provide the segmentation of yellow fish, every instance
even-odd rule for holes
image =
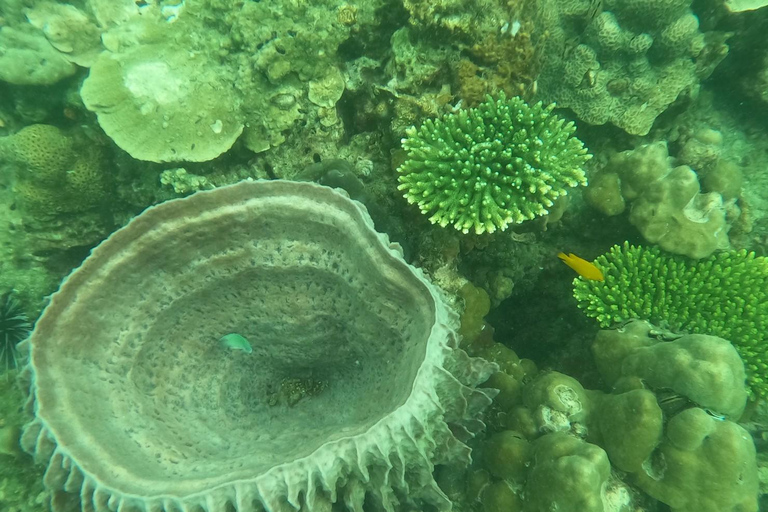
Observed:
[[[604,276],[600,269],[592,263],[581,258],[571,253],[567,255],[561,252],[557,255],[563,262],[578,273],[578,274],[586,279],[600,281],[604,281]]]

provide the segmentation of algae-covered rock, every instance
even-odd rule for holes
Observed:
[[[748,432],[735,423],[716,418],[699,408],[692,408],[683,411],[672,418],[667,425],[664,440],[654,454],[651,463],[635,475],[637,485],[650,495],[668,505],[673,512],[754,512],[758,510],[757,501],[758,482],[755,449],[752,439]]]
[[[81,90],[81,96],[86,107],[96,113],[100,125],[116,144],[136,159],[158,162],[211,160],[230,148],[242,132],[243,123],[239,113],[239,100],[232,83],[230,71],[200,53],[192,54],[185,49],[166,44],[138,46],[123,53],[103,52],[92,66]]]
[[[6,82],[17,85],[51,85],[76,73],[76,67],[62,56],[46,39],[42,33],[7,26],[0,28],[0,81]]]

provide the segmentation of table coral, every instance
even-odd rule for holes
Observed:
[[[228,71],[202,55],[191,60],[187,50],[166,45],[145,46],[119,53],[104,52],[96,59],[81,90],[81,96],[86,107],[97,114],[100,126],[121,148],[137,159],[158,162],[183,161],[208,161],[228,150],[241,134],[244,126],[238,110],[239,104],[233,86],[227,81]]]
[[[422,273],[405,262],[400,247],[375,231],[365,208],[338,191],[315,184],[277,181],[243,182],[151,207],[101,244],[55,293],[29,339],[32,422],[25,427],[21,444],[49,467],[44,481],[51,489],[62,490],[89,510],[200,510],[205,512],[267,510],[363,511],[363,504],[391,512],[401,507],[449,509],[451,503],[432,478],[435,464],[468,462],[470,450],[463,442],[484,425],[477,418],[496,392],[478,387],[496,367],[457,348],[458,317]],[[222,349],[218,340],[227,333],[238,333],[252,344],[252,353]]]
[[[496,99],[489,96],[476,108],[464,109],[434,120],[428,119],[418,129],[412,126],[403,142],[403,148],[408,152],[407,159],[398,169],[400,185],[409,203],[416,203],[424,214],[430,215],[430,221],[443,227],[451,225],[464,233],[474,232],[478,234],[506,229],[509,225],[547,214],[557,198],[566,195],[568,188],[586,184],[584,165],[591,157],[580,140],[572,136],[576,126],[552,114],[555,105],[528,105],[518,97],[507,99],[502,91]]]
[[[743,251],[720,252],[697,262],[681,257],[665,255],[658,248],[633,246],[626,243],[622,246],[615,246],[607,253],[597,258],[594,263],[602,270],[606,281],[589,281],[579,277],[574,280],[574,296],[587,316],[596,318],[603,328],[635,318],[647,320],[658,325],[663,325],[674,331],[719,336],[731,342],[743,359],[749,384],[756,396],[768,395],[768,345],[763,328],[768,318],[768,292],[763,285],[768,271],[768,259]]]

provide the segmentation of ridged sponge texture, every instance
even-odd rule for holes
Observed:
[[[58,492],[51,506],[60,511],[72,500],[85,511],[153,512],[331,510],[363,511],[363,505],[394,512],[404,506],[450,508],[450,502],[431,477],[435,464],[469,459],[470,450],[463,442],[483,426],[478,417],[496,391],[476,387],[494,371],[494,365],[457,349],[457,317],[421,272],[406,263],[398,246],[376,231],[364,207],[336,190],[304,182],[243,182],[151,207],[100,245],[53,297],[29,340],[30,407],[35,415],[21,439],[25,449],[48,464],[44,484]],[[218,341],[231,332],[241,335],[252,347],[252,352],[231,349]]]

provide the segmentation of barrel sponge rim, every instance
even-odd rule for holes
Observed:
[[[92,251],[91,256],[65,280],[22,348],[29,351],[30,362],[20,376],[29,386],[28,410],[36,417],[25,427],[21,446],[48,466],[43,480],[47,488],[75,495],[83,511],[155,512],[164,511],[236,511],[331,510],[331,503],[342,502],[347,510],[362,512],[364,501],[373,500],[386,510],[392,512],[402,504],[429,504],[446,511],[452,504],[431,476],[435,465],[452,461],[469,462],[471,449],[464,443],[484,426],[478,416],[490,403],[497,390],[478,388],[497,367],[480,358],[472,358],[458,347],[458,316],[447,304],[442,292],[428,281],[422,271],[406,263],[398,244],[391,244],[387,236],[376,232],[365,207],[337,190],[315,184],[274,180],[243,182],[167,202],[146,210]],[[421,360],[404,402],[385,413],[366,431],[325,442],[308,455],[277,463],[261,474],[217,484],[184,494],[155,492],[139,495],[134,484],[121,487],[124,479],[138,478],[121,468],[119,484],[78,464],[78,446],[71,449],[60,439],[61,419],[49,417],[46,375],[38,367],[44,359],[43,341],[80,286],[86,286],[93,272],[109,271],[107,263],[128,243],[133,243],[154,228],[158,220],[170,215],[179,219],[202,208],[232,208],[255,197],[275,195],[322,202],[344,210],[367,234],[367,238],[395,264],[408,272],[410,279],[430,297],[434,315]],[[55,497],[50,505],[55,510],[66,509]],[[88,432],[83,432],[77,444],[89,442]]]

